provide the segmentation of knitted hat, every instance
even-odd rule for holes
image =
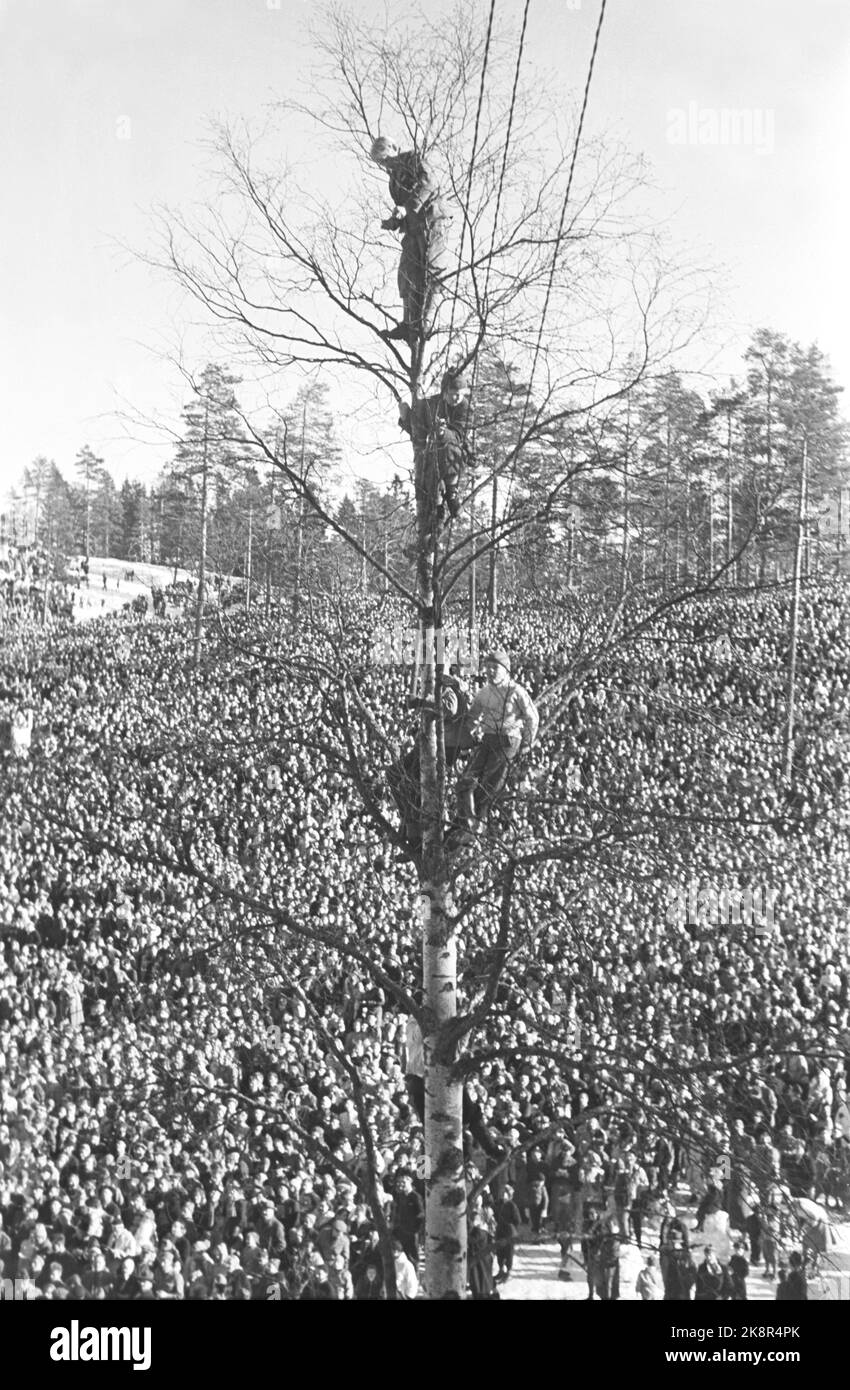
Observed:
[[[392,156],[398,152],[398,146],[391,140],[385,137],[379,136],[373,143],[370,150],[370,158],[377,162]]]

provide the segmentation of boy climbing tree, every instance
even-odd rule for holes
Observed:
[[[397,211],[381,223],[382,230],[402,232],[398,284],[403,306],[402,322],[382,335],[387,339],[404,341],[413,347],[418,337],[427,333],[427,323],[438,283],[447,270],[445,258],[447,217],[440,194],[429,167],[415,150],[401,152],[395,142],[379,136],[371,146],[371,159],[389,173],[389,193]]]
[[[459,490],[464,473],[472,462],[472,454],[467,439],[469,408],[467,381],[462,374],[450,371],[443,375],[440,393],[420,400],[412,407],[404,402],[400,410],[399,425],[414,441],[418,466],[415,478],[416,496],[428,513],[434,515],[438,529],[449,519],[456,519],[460,511]],[[415,557],[416,547],[409,547],[405,552],[409,559]]]
[[[412,747],[391,770],[389,776],[390,788],[401,815],[401,830],[409,848],[398,855],[399,862],[421,852],[422,840],[420,784],[419,742],[416,738]],[[461,675],[459,666],[454,664],[443,677],[441,697],[444,725],[445,764],[448,769],[454,766],[462,750],[471,746],[468,730],[467,718],[470,702],[468,685]],[[410,702],[414,708],[420,708],[421,702],[415,699]]]
[[[537,735],[539,717],[532,699],[522,685],[511,679],[509,654],[497,648],[486,655],[483,664],[488,681],[473,699],[468,716],[470,732],[477,745],[468,767],[459,782],[457,823],[448,840],[448,848],[470,843],[487,818],[490,809],[507,781],[511,764],[520,756],[531,751]]]

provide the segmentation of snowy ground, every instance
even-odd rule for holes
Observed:
[[[582,1266],[578,1261],[579,1250],[569,1266],[573,1279],[560,1280],[561,1252],[556,1240],[547,1233],[537,1240],[532,1235],[517,1245],[511,1277],[500,1288],[500,1297],[512,1300],[531,1300],[575,1302],[587,1298],[587,1281]],[[628,1302],[636,1302],[635,1284],[646,1255],[653,1254],[658,1268],[658,1223],[647,1222],[643,1230],[643,1251],[639,1251],[634,1243],[623,1244],[619,1272],[619,1299]],[[676,1198],[676,1210],[690,1232],[690,1248],[697,1266],[703,1261],[704,1247],[713,1240],[709,1231],[696,1233],[696,1207],[687,1204],[687,1194],[682,1190]],[[751,1266],[747,1287],[750,1302],[776,1301],[776,1280],[764,1278],[764,1264],[757,1267]],[[827,1275],[824,1280],[810,1280],[809,1298],[850,1298],[849,1280],[845,1274],[843,1281],[836,1275]],[[719,1259],[727,1259],[729,1247],[726,1243],[723,1251],[718,1247]]]
[[[587,1299],[588,1289],[583,1268],[575,1261],[571,1266],[572,1278],[569,1282],[559,1279],[560,1249],[556,1242],[547,1236],[541,1244],[523,1243],[517,1246],[512,1277],[499,1288],[501,1300],[560,1301],[582,1301]],[[634,1279],[642,1264],[641,1256],[633,1248],[621,1263],[620,1301],[636,1301]],[[748,1281],[749,1300],[775,1300],[775,1282],[763,1279],[761,1269],[756,1277],[752,1275]],[[652,1232],[648,1234],[645,1251],[650,1254],[657,1243]],[[702,1259],[702,1246],[696,1243],[695,1256],[698,1265]],[[698,1233],[694,1239],[699,1242]]]
[[[149,613],[152,609],[151,592],[153,587],[163,588],[174,581],[174,569],[170,567],[96,557],[91,557],[89,581],[87,586],[81,579],[79,588],[72,590],[74,617],[77,621],[86,621],[122,611],[125,605],[141,594],[148,600]],[[191,579],[191,575],[185,569],[177,569],[177,581]],[[134,574],[132,580],[125,577],[129,573]]]
[[[560,1249],[553,1236],[546,1234],[537,1241],[531,1235],[517,1245],[512,1277],[499,1288],[502,1300],[578,1301],[587,1299],[588,1290],[584,1270],[575,1257],[570,1266],[572,1277],[570,1281],[560,1280]],[[808,1293],[811,1301],[850,1301],[850,1223],[838,1222],[834,1225],[835,1245],[828,1256],[823,1257],[823,1274],[809,1279]],[[635,1280],[643,1264],[645,1254],[653,1253],[658,1270],[659,1228],[648,1222],[643,1231],[643,1252],[639,1252],[633,1243],[623,1244],[620,1278],[620,1300],[636,1301]],[[702,1262],[705,1244],[711,1240],[710,1234],[695,1232],[695,1207],[686,1205],[687,1193],[677,1196],[677,1210],[690,1232],[690,1245],[697,1266]],[[763,1265],[752,1267],[747,1283],[749,1301],[776,1301],[776,1280],[764,1278]],[[717,1249],[719,1256],[725,1260],[726,1254]]]

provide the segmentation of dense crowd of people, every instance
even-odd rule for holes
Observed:
[[[73,601],[70,583],[57,574],[55,556],[43,547],[33,544],[2,542],[0,546],[0,623],[13,622],[18,625],[28,620],[34,623],[46,618],[67,619],[72,615]]]
[[[33,713],[30,756],[0,764],[4,811],[0,831],[0,1277],[55,1299],[371,1299],[418,1296],[424,1219],[422,1129],[412,1095],[410,1029],[392,986],[414,990],[419,966],[413,864],[393,864],[389,759],[404,755],[406,673],[356,666],[384,613],[358,611],[345,640],[360,716],[337,696],[314,633],[274,634],[261,617],[240,618],[231,635],[210,632],[200,686],[193,674],[191,633],[171,621],[56,624],[39,633],[7,625],[0,655],[0,695]],[[612,649],[588,604],[505,608],[485,637],[505,650],[543,716],[533,763],[511,780],[480,852],[456,859],[463,1002],[479,998],[492,964],[494,879],[506,844],[530,862],[518,871],[512,941],[490,1015],[467,1048],[470,1294],[484,1300],[510,1275],[517,1239],[556,1235],[564,1278],[587,1277],[589,1297],[616,1298],[624,1247],[640,1248],[639,1298],[744,1297],[749,1269],[763,1265],[781,1297],[802,1298],[816,1245],[806,1203],[846,1216],[850,1198],[850,976],[846,967],[850,596],[838,583],[809,586],[800,645],[791,779],[782,774],[789,602],[781,593],[694,601],[641,629],[641,613]],[[725,1260],[700,1249],[701,1234],[722,1217],[733,1233]],[[347,718],[360,740],[356,767],[344,755]]]

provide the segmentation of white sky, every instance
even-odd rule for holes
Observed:
[[[38,452],[53,457],[66,474],[83,442],[105,456],[116,476],[152,477],[165,455],[125,440],[112,414],[122,397],[146,412],[168,412],[183,395],[170,368],[152,352],[180,332],[180,300],[147,270],[116,250],[115,241],[146,245],[149,209],[155,204],[190,205],[203,191],[205,120],[212,115],[260,116],[265,102],[301,91],[310,57],[305,21],[317,8],[304,0],[223,0],[0,0],[0,161],[4,172],[0,228],[0,376],[4,396],[0,494]],[[730,316],[720,327],[726,345],[717,368],[731,372],[752,328],[770,325],[806,342],[816,340],[831,359],[839,384],[850,385],[847,169],[850,146],[850,5],[837,0],[609,0],[588,116],[588,132],[614,127],[633,149],[646,154],[664,191],[676,240],[724,264],[723,286]],[[570,95],[583,82],[599,6],[595,0],[532,0],[527,55]],[[760,144],[671,144],[671,111],[680,110],[695,130],[707,129],[701,111],[750,110]],[[522,0],[496,0],[496,26],[518,22]],[[438,17],[443,4],[425,0],[417,8]],[[362,0],[357,8],[384,12],[373,0]]]

